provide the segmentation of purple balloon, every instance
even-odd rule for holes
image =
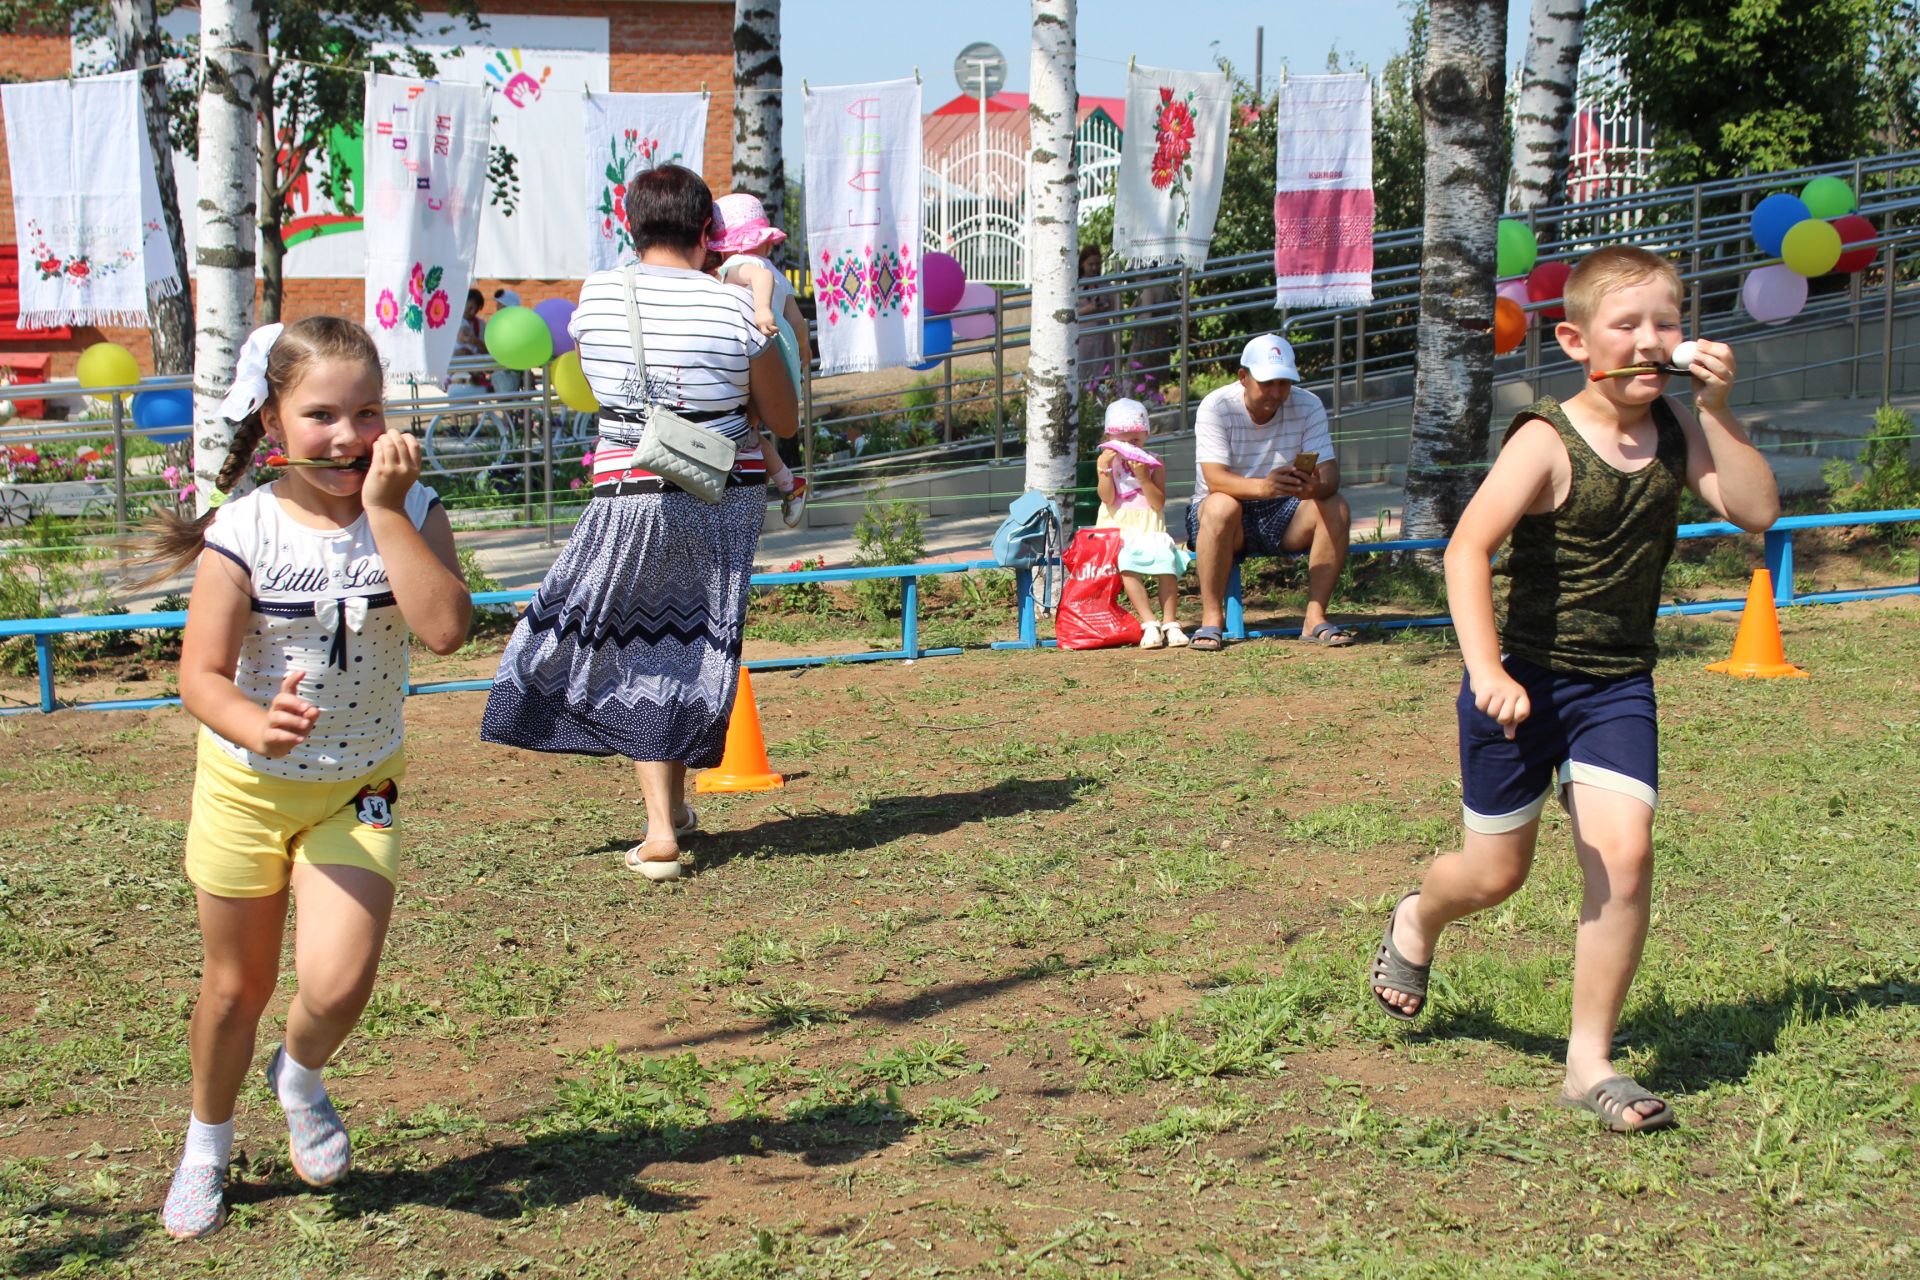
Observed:
[[[568,331],[568,326],[575,309],[575,303],[563,298],[552,298],[538,304],[533,308],[545,323],[552,337],[553,359],[575,348],[575,343]]]
[[[964,270],[956,259],[944,253],[933,251],[923,255],[921,271],[921,289],[925,315],[931,316],[941,315],[958,308],[964,290],[967,286]]]
[[[952,321],[953,336],[960,340],[975,340],[991,337],[995,329],[995,315],[989,310],[979,315],[956,316]],[[969,282],[963,289],[959,300],[952,310],[969,310],[981,307],[991,308],[995,300],[995,291],[990,285]]]
[[[1524,309],[1531,302],[1526,281],[1522,278],[1506,281],[1498,285],[1495,291],[1498,297],[1508,298]],[[1538,312],[1527,312],[1526,316],[1529,329],[1539,322]]]
[[[1759,267],[1750,272],[1742,288],[1741,296],[1744,307],[1755,320],[1771,324],[1781,323],[1798,314],[1805,305],[1808,295],[1808,280],[1782,264]]]

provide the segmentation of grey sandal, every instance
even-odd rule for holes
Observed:
[[[1399,910],[1409,899],[1419,896],[1416,890],[1403,895],[1390,912],[1381,941],[1374,956],[1368,988],[1374,999],[1388,1015],[1402,1021],[1414,1021],[1425,1008],[1431,963],[1416,965],[1404,958],[1393,941],[1394,924]],[[1402,1009],[1388,1001],[1379,991],[1378,987],[1386,987],[1419,998],[1420,1004],[1411,1012]]]
[[[1608,1129],[1617,1133],[1638,1133],[1666,1128],[1677,1124],[1677,1117],[1669,1104],[1628,1076],[1616,1074],[1599,1081],[1579,1096],[1562,1093],[1558,1100],[1562,1106],[1590,1112],[1599,1117]],[[1657,1102],[1661,1109],[1648,1116],[1633,1111],[1634,1105],[1644,1101]]]

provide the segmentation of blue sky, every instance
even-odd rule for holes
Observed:
[[[1274,76],[1283,60],[1299,73],[1323,72],[1331,48],[1377,69],[1406,44],[1407,14],[1399,0],[1080,0],[1078,7],[1079,88],[1084,95],[1123,96],[1128,56],[1155,66],[1193,70],[1209,69],[1217,52],[1231,59],[1237,69],[1252,75],[1256,27],[1265,27],[1265,73]],[[1009,61],[1007,89],[1027,91],[1031,9],[1026,0],[974,0],[957,4],[916,0],[782,0],[782,51],[789,93],[785,96],[785,147],[790,165],[797,169],[802,147],[799,83],[853,83],[899,77],[920,66],[929,110],[958,93],[952,70],[953,58],[968,43],[982,39],[997,44]],[[1508,65],[1517,63],[1523,50],[1530,7],[1526,0],[1509,0]]]

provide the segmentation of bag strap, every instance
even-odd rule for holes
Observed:
[[[635,292],[636,278],[634,264],[628,263],[623,270],[624,293],[630,342],[642,395],[642,403],[649,403],[646,390],[648,386],[646,353]]]

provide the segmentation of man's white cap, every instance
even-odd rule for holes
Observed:
[[[502,287],[496,290],[494,294],[494,300],[499,307],[512,307],[521,305],[521,301],[517,292],[511,289]]]
[[[1135,431],[1150,431],[1148,410],[1142,402],[1129,398],[1122,398],[1114,401],[1106,407],[1104,428],[1107,435]]]
[[[1251,339],[1244,348],[1239,363],[1240,368],[1245,370],[1257,381],[1263,382],[1281,379],[1296,383],[1300,380],[1292,346],[1284,339],[1272,334],[1264,334]]]

